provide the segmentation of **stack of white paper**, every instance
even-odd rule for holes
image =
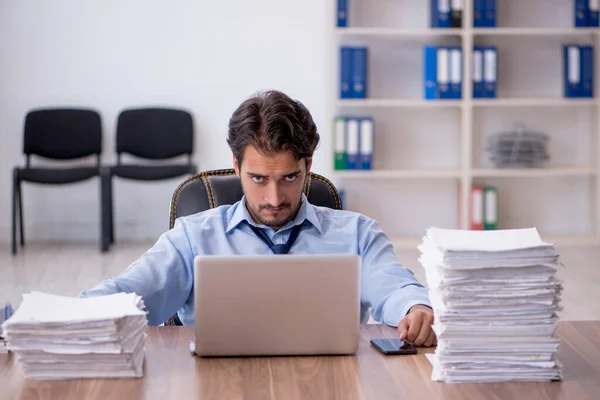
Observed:
[[[72,298],[36,292],[24,294],[22,303],[11,318],[2,324],[2,330],[10,351],[14,352],[26,378],[37,379],[108,378],[142,377],[144,373],[142,369],[147,325],[146,311],[141,297],[133,293],[128,294],[122,293],[92,298]]]
[[[430,228],[419,247],[421,263],[425,269],[429,293],[435,316],[433,328],[438,338],[436,353],[427,355],[433,366],[432,380],[451,382],[541,381],[562,379],[562,370],[556,358],[560,340],[556,333],[562,283],[557,277],[558,255],[553,245],[542,241],[536,229],[485,231],[467,231]]]

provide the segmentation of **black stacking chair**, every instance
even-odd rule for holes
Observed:
[[[109,218],[103,222],[104,241],[102,247],[102,251],[107,251],[110,244],[114,242],[114,231],[112,189],[112,176],[131,180],[150,181],[163,180],[196,173],[196,166],[192,161],[194,134],[193,118],[189,112],[183,110],[166,108],[140,108],[124,110],[120,113],[117,124],[116,141],[117,162],[116,166],[104,169],[102,175],[105,197],[103,201],[105,211]],[[187,155],[187,162],[176,164],[151,165],[128,163],[123,163],[121,157],[124,153],[148,160],[165,160],[180,156]]]
[[[17,254],[17,221],[16,214],[19,214],[20,245],[25,246],[21,182],[56,185],[73,183],[83,181],[100,175],[100,157],[102,149],[102,129],[100,116],[95,110],[62,108],[63,109],[43,109],[30,111],[26,116],[25,120],[23,150],[26,157],[26,164],[24,168],[17,167],[13,169],[12,214],[12,253]],[[82,166],[74,167],[32,167],[31,162],[32,155],[55,160],[73,160],[96,155],[96,165],[87,167]]]
[[[240,180],[235,173],[234,169],[224,169],[203,172],[193,175],[180,184],[175,191],[172,197],[170,208],[169,229],[173,228],[178,217],[190,215],[223,205],[233,204],[242,199],[243,193]],[[310,172],[304,187],[304,193],[311,204],[341,210],[342,206],[341,200],[338,190],[326,177]],[[176,314],[164,324],[169,325],[181,325],[181,322]]]

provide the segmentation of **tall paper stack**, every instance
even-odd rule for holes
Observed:
[[[35,379],[112,378],[130,378],[143,376],[143,363],[147,324],[146,312],[142,298],[134,293],[122,293],[92,298],[72,298],[36,292],[24,294],[22,303],[11,318],[2,324],[2,329],[9,351],[14,352],[26,378]]]
[[[535,228],[491,231],[473,231],[430,228],[419,247],[421,254],[419,260],[425,269],[428,288],[435,318],[433,328],[438,338],[438,344],[435,353],[427,355],[433,366],[432,380],[450,382],[541,381],[562,379],[562,369],[555,355],[561,342],[556,332],[562,282],[555,276],[558,265],[558,255],[553,245],[542,241]]]

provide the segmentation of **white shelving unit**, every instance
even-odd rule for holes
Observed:
[[[570,99],[562,97],[562,43],[594,44],[595,50],[595,71],[600,67],[600,29],[572,27],[573,2],[552,2],[552,12],[536,14],[535,10],[548,4],[542,0],[498,2],[498,28],[473,28],[473,0],[464,0],[462,28],[434,29],[428,27],[429,2],[413,0],[381,1],[350,0],[350,25],[344,28],[335,27],[336,0],[328,0],[330,4],[328,48],[328,122],[338,115],[369,115],[375,120],[374,169],[369,171],[335,171],[331,161],[331,174],[336,184],[346,190],[348,208],[375,218],[397,246],[416,247],[429,225],[467,229],[469,225],[469,194],[474,183],[490,183],[499,186],[499,228],[537,226],[545,240],[571,245],[600,245],[600,176],[599,75],[595,76],[595,99]],[[527,120],[527,126],[551,134],[550,162],[545,168],[525,169],[496,169],[486,162],[481,149],[485,136],[511,128],[521,120]],[[463,96],[461,100],[424,100],[422,96],[421,48],[428,44],[461,45],[463,53]],[[339,99],[339,45],[359,44],[369,46],[368,99]],[[498,47],[498,82],[497,99],[472,99],[472,49],[475,44],[492,44]],[[518,12],[507,12],[511,7],[519,8]]]

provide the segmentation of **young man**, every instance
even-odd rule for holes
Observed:
[[[392,244],[375,221],[357,213],[312,206],[303,194],[303,186],[311,167],[313,153],[319,141],[319,135],[310,113],[302,104],[277,91],[269,91],[248,99],[239,106],[229,121],[228,143],[232,151],[234,168],[242,183],[244,197],[237,204],[223,206],[190,216],[178,218],[173,229],[163,234],[152,248],[116,278],[107,280],[80,295],[86,297],[122,292],[135,292],[143,297],[148,310],[149,323],[158,326],[176,313],[185,325],[194,325],[193,266],[194,256],[201,254],[272,254],[278,252],[301,254],[347,253],[361,255],[363,266],[361,292],[361,322],[367,322],[370,309],[373,318],[379,322],[398,327],[400,339],[405,339],[419,346],[431,346],[437,342],[432,328],[433,316],[426,289],[415,279],[411,271],[401,266],[394,253]],[[271,251],[271,245],[279,245]]]

